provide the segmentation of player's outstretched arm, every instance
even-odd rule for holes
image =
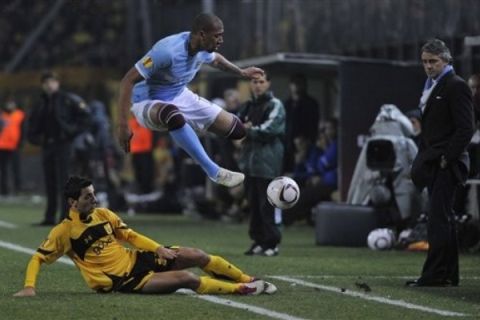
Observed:
[[[15,297],[30,297],[36,295],[35,286],[36,281],[38,274],[40,270],[40,267],[43,262],[41,258],[36,255],[33,255],[27,267],[26,275],[25,280],[25,284],[23,289],[14,294]]]
[[[264,74],[264,72],[262,69],[255,67],[240,68],[231,62],[222,55],[218,53],[215,53],[215,59],[211,65],[216,68],[225,71],[233,73],[249,79]]]
[[[118,135],[119,143],[126,153],[130,151],[130,141],[132,134],[128,126],[128,118],[131,102],[131,97],[134,84],[143,78],[134,66],[125,74],[120,84],[119,103],[119,122]]]

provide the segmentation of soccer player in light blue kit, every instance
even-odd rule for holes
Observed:
[[[158,41],[146,55],[129,70],[121,81],[120,101],[119,141],[127,153],[130,148],[130,140],[132,135],[128,127],[128,114],[129,108],[141,125],[152,130],[162,131],[167,130],[174,141],[192,157],[202,168],[211,180],[224,186],[231,187],[241,184],[244,179],[244,174],[227,170],[218,166],[206,153],[194,130],[202,131],[207,130],[230,139],[243,139],[246,133],[244,126],[238,118],[190,91],[186,86],[194,77],[204,62],[216,68],[234,73],[246,78],[253,78],[264,74],[263,70],[255,67],[250,67],[242,69],[232,63],[216,51],[223,42],[224,29],[222,20],[213,14],[202,13],[195,18],[191,32],[184,32],[169,36]]]

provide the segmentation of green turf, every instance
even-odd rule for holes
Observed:
[[[399,301],[403,301],[426,307],[468,314],[468,318],[477,318],[480,314],[480,255],[461,255],[461,286],[457,288],[407,288],[403,286],[406,277],[418,275],[424,259],[424,254],[394,251],[376,252],[363,248],[320,247],[314,244],[314,228],[300,224],[284,229],[280,255],[276,257],[247,257],[242,253],[250,245],[245,224],[228,224],[212,221],[193,221],[178,215],[151,215],[122,216],[130,226],[164,244],[175,244],[198,247],[210,252],[223,256],[250,273],[270,280],[278,285],[279,291],[275,296],[262,295],[254,297],[226,296],[220,298],[263,308],[294,317],[309,319],[439,319],[444,317],[435,314],[381,303],[350,296],[344,293],[353,292]],[[13,298],[12,294],[23,286],[24,271],[29,259],[27,254],[0,248],[0,319],[208,319],[267,319],[271,317],[206,301],[185,294],[156,295],[95,294],[87,288],[76,268],[60,263],[42,267],[37,286],[37,296],[33,298]],[[16,204],[0,204],[0,220],[17,224],[17,229],[0,228],[0,240],[35,249],[48,233],[49,227],[31,227],[32,222],[40,221],[44,205]],[[274,279],[270,276],[285,276],[336,289],[332,292]],[[354,285],[359,282],[368,284],[372,291],[368,293]]]

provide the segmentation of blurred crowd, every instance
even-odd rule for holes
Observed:
[[[35,59],[25,59],[22,63],[22,69],[35,69],[48,67],[62,61],[64,65],[74,65],[78,66],[87,65],[103,66],[120,65],[125,56],[118,53],[124,53],[123,41],[125,20],[124,7],[124,2],[117,1],[106,3],[87,1],[77,1],[61,7],[61,14],[55,15],[55,22],[48,25],[48,32],[43,32],[34,46]],[[0,47],[0,59],[6,63],[16,56],[29,37],[41,26],[40,22],[47,17],[53,7],[51,2],[31,2],[27,4],[23,1],[16,0],[4,5],[0,13]]]

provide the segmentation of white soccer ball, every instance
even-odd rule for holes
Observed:
[[[384,228],[379,228],[371,231],[368,236],[367,241],[368,247],[373,250],[387,250],[392,248],[395,243],[395,235],[392,229]]]
[[[283,175],[272,180],[268,186],[266,191],[267,193],[267,198],[270,204],[275,207],[281,209],[287,209],[291,208],[298,202],[300,195],[300,190],[296,182],[292,179]]]

